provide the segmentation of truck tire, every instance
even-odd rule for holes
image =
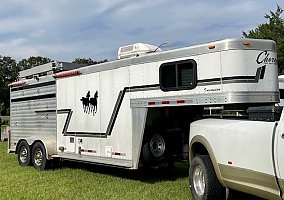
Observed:
[[[46,151],[44,146],[41,142],[37,142],[33,145],[32,152],[32,162],[35,169],[39,170],[43,170],[47,169],[48,165],[48,159],[47,161]]]
[[[196,155],[193,159],[191,163],[189,174],[190,182],[190,187],[193,198],[193,199],[198,200],[219,200],[226,199],[226,192],[225,188],[221,185],[216,175],[212,164],[210,159],[208,155]]]
[[[20,166],[29,166],[31,163],[31,157],[30,148],[27,142],[23,140],[23,141],[20,142],[18,148],[17,157],[18,155],[18,162]]]
[[[167,150],[166,139],[163,135],[159,134],[153,134],[149,136],[151,137],[147,137],[142,149],[142,157],[143,163],[147,166],[156,166],[160,165],[164,160],[165,162]]]

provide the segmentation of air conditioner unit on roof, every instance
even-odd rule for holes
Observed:
[[[141,55],[150,53],[158,51],[162,51],[161,49],[156,46],[148,44],[142,43],[136,43],[129,45],[120,47],[118,51],[118,59],[128,58],[131,57],[135,57]]]

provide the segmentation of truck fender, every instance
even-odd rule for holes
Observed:
[[[205,137],[204,137],[200,135],[196,135],[191,139],[189,147],[189,161],[191,164],[191,161],[195,155],[196,154],[198,154],[196,147],[200,147],[204,148],[207,152],[203,153],[209,155],[210,158],[214,168],[216,175],[223,187],[227,187],[223,180],[222,176],[221,175],[220,169],[217,162],[214,152],[211,146]]]

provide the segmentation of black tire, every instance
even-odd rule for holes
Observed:
[[[167,144],[165,136],[160,134],[152,134],[148,137],[146,137],[142,150],[142,160],[145,166],[157,166],[161,164],[166,160],[167,150]]]
[[[193,199],[198,200],[219,200],[226,199],[226,190],[220,183],[215,173],[213,166],[209,157],[210,156],[204,155],[198,155],[193,158],[193,159],[191,163],[189,174],[190,182],[190,187],[193,198]]]
[[[23,141],[20,142],[18,148],[17,154],[18,160],[19,165],[22,166],[29,166],[31,163],[31,157],[30,148],[27,142],[23,140]]]
[[[48,161],[47,159],[46,152],[45,148],[41,142],[37,142],[33,145],[32,152],[32,162],[35,169],[39,170],[43,170],[47,169],[48,165]]]

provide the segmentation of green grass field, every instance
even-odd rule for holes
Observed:
[[[42,200],[47,199],[49,200],[54,199],[105,199],[109,200],[114,199],[119,199],[124,200],[129,199],[133,200],[150,199],[157,200],[176,199],[180,200],[191,199],[191,197],[188,186],[188,166],[185,164],[177,164],[176,172],[170,175],[165,169],[138,170],[134,171],[99,166],[95,165],[70,162],[64,162],[61,168],[56,168],[44,171],[37,171],[32,167],[19,167],[16,155],[7,153],[7,143],[0,141],[0,199],[38,199]]]

